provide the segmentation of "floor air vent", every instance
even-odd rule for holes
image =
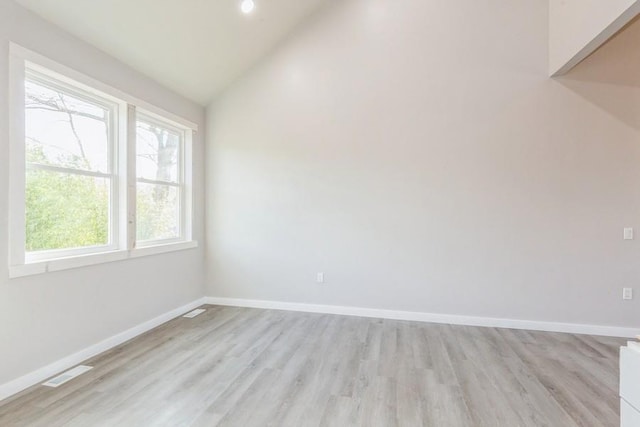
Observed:
[[[42,384],[42,385],[50,387],[57,387],[88,371],[92,369],[90,366],[80,365],[53,378]]]
[[[207,310],[205,309],[196,309],[184,315],[183,317],[189,318],[193,318],[202,313]]]

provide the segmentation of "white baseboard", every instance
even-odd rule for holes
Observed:
[[[229,298],[209,297],[205,299],[207,304],[229,306],[269,309],[343,315],[387,319],[474,326],[543,331],[617,337],[632,338],[640,333],[640,329],[622,327],[578,324],[540,321],[520,320],[431,313],[402,311],[343,306],[309,304],[261,300],[256,300]]]
[[[166,322],[184,314],[208,302],[206,298],[201,298],[188,304],[184,305],[108,338],[82,350],[18,378],[4,384],[0,385],[0,401],[1,401],[25,389],[41,382],[86,360],[121,344],[158,326]]]

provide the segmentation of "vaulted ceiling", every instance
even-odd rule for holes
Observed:
[[[207,105],[221,90],[263,57],[310,15],[330,0],[255,0],[255,10],[247,15],[240,13],[240,0],[104,0],[98,1],[76,0],[15,0],[19,3],[41,16],[159,82],[169,88],[203,105]]]

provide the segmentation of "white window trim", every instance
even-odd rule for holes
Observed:
[[[199,246],[197,241],[186,241],[182,242],[152,246],[130,250],[120,250],[62,258],[20,265],[14,265],[9,267],[9,275],[11,279],[34,275],[77,268],[129,259],[180,251],[196,248]]]
[[[163,110],[16,44],[10,42],[9,57],[9,129],[10,133],[9,156],[10,193],[9,198],[9,278],[15,278],[164,253],[189,249],[197,247],[199,242],[193,240],[192,230],[193,222],[193,135],[199,129],[196,124]],[[113,195],[113,215],[118,216],[111,234],[116,247],[87,248],[80,254],[73,254],[74,250],[50,251],[49,256],[54,253],[60,257],[41,260],[36,257],[25,258],[25,174],[26,168],[24,144],[25,139],[24,84],[27,64],[32,68],[63,82],[103,97],[111,98],[118,103],[117,139],[125,143],[114,142],[113,174],[112,186],[121,190]],[[181,220],[183,234],[180,239],[171,239],[160,241],[150,241],[136,247],[135,212],[136,187],[135,156],[135,126],[136,108],[146,116],[155,118],[184,132],[182,168],[184,193],[182,201],[183,214]]]

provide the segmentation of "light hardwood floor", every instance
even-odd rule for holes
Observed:
[[[0,426],[242,426],[441,426],[446,427],[469,426],[606,426],[619,426],[618,373],[618,351],[623,339],[501,329],[469,327],[266,310],[207,306],[207,312],[193,319],[178,318],[84,363],[95,369],[56,389],[35,386],[0,405]]]

